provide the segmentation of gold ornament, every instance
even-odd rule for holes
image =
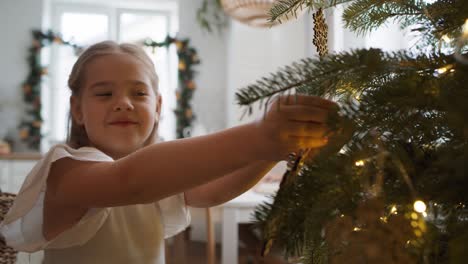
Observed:
[[[188,89],[192,90],[195,89],[195,82],[192,80],[188,81],[186,84]]]
[[[44,67],[43,67],[41,71],[41,75],[47,75],[48,73],[48,68]]]
[[[180,61],[178,65],[179,72],[180,71],[184,71],[186,68],[186,64],[182,61]]]
[[[20,130],[19,133],[19,137],[23,140],[29,137],[29,130],[25,128],[24,128]]]
[[[191,117],[192,119],[193,113],[191,109],[190,109],[186,109],[185,114],[186,118],[190,119]]]
[[[182,42],[180,41],[175,41],[175,43],[177,51],[178,51],[182,50],[183,46],[184,46]]]
[[[22,88],[23,88],[23,92],[28,95],[32,92],[32,87],[28,84],[24,84]]]
[[[42,122],[37,120],[36,120],[32,122],[32,126],[36,128],[40,128],[42,126]]]
[[[324,15],[322,8],[320,8],[313,14],[314,26],[314,34],[313,43],[316,47],[320,57],[324,56],[329,53],[328,52],[328,27],[325,20]]]
[[[58,44],[62,44],[63,42],[63,40],[59,37],[54,37],[53,42]]]

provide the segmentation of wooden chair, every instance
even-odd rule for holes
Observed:
[[[189,237],[190,230],[190,226],[187,230],[175,236],[173,240],[173,246],[171,251],[166,244],[166,264],[181,263],[187,263],[187,246],[190,240],[190,235]],[[211,212],[211,208],[205,208],[206,225],[207,243],[206,250],[206,254],[207,264],[216,264],[215,238],[214,225],[212,221]]]
[[[206,220],[207,240],[207,245],[206,252],[207,260],[207,264],[215,264],[216,260],[215,236],[214,227],[211,216],[211,208],[206,208]]]
[[[14,264],[16,261],[18,252],[12,248],[6,245],[4,238],[0,236],[0,264]],[[3,221],[4,217],[13,203],[16,196],[15,194],[3,192],[0,191],[0,222]]]

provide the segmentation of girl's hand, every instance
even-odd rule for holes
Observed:
[[[330,110],[335,112],[338,108],[334,102],[315,96],[297,95],[282,96],[271,103],[268,108],[266,115],[261,117],[256,123],[257,132],[260,148],[262,159],[275,161],[286,160],[289,153],[294,152],[298,153],[302,149],[317,149],[322,147],[327,144],[328,140],[326,136],[328,129],[326,124]]]

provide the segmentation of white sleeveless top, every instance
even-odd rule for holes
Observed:
[[[186,228],[190,222],[190,215],[185,203],[183,193],[161,200],[155,203],[103,208],[92,208],[85,214],[79,222],[50,241],[46,240],[42,234],[44,196],[46,188],[46,182],[52,162],[67,157],[77,160],[88,161],[113,162],[113,159],[95,148],[89,147],[74,149],[64,144],[60,144],[53,147],[42,160],[38,162],[26,178],[12,206],[0,226],[0,231],[5,238],[6,243],[19,251],[32,252],[44,249],[44,264],[67,263],[119,263],[164,264],[164,239],[174,235]]]

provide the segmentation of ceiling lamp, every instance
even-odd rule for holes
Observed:
[[[258,27],[266,27],[271,26],[277,24],[277,22],[271,23],[268,21],[270,17],[268,13],[271,8],[277,0],[221,0],[221,3],[224,10],[229,16],[240,22],[251,26]]]

